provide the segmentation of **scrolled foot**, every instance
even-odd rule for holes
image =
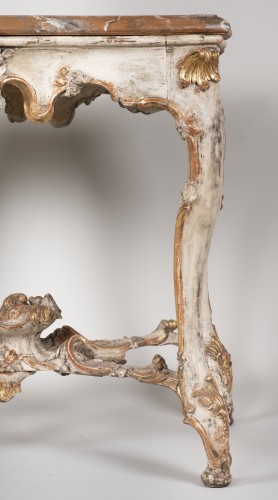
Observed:
[[[232,478],[230,474],[230,469],[225,467],[221,468],[213,468],[209,466],[208,466],[201,476],[202,482],[203,482],[205,486],[213,488],[219,488],[228,486],[231,482]]]

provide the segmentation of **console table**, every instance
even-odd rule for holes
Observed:
[[[181,201],[177,216],[174,244],[174,278],[176,305],[176,320],[162,320],[149,335],[113,340],[89,340],[69,326],[60,327],[43,339],[40,333],[60,317],[61,312],[51,295],[28,297],[22,293],[14,293],[5,299],[0,310],[0,401],[7,401],[20,391],[22,380],[40,370],[52,370],[62,375],[71,373],[96,376],[131,377],[140,381],[165,386],[175,391],[181,401],[185,423],[194,427],[201,436],[207,455],[208,465],[202,476],[203,484],[212,487],[221,487],[230,484],[229,425],[232,421],[232,372],[230,355],[222,344],[212,323],[207,281],[207,259],[216,216],[222,205],[224,142],[224,115],[220,99],[219,57],[231,32],[229,24],[216,16],[71,17],[36,16],[0,16],[0,87],[8,119],[13,122],[28,120],[37,123],[49,122],[55,127],[63,127],[70,123],[78,106],[83,103],[88,104],[102,94],[110,94],[113,101],[133,112],[151,113],[166,110],[170,112],[181,138],[187,142],[189,157],[189,174],[181,194]],[[125,355],[128,350],[148,346],[161,346],[174,343],[178,349],[176,371],[170,370],[162,355],[155,355],[150,365],[143,367],[126,365]]]

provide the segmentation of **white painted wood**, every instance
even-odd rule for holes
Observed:
[[[220,99],[220,84],[213,80],[209,73],[209,82],[205,88],[193,83],[185,87],[179,77],[181,62],[195,50],[210,49],[207,55],[223,52],[225,44],[222,36],[177,35],[165,37],[2,37],[0,44],[5,49],[0,56],[0,84],[7,93],[7,84],[19,88],[24,97],[25,115],[34,122],[50,121],[58,126],[68,124],[77,104],[93,100],[101,92],[109,92],[114,100],[133,111],[152,112],[167,108],[173,115],[182,138],[187,141],[190,154],[190,174],[183,191],[176,232],[176,257],[175,264],[177,317],[179,332],[178,373],[169,371],[163,357],[154,358],[153,363],[142,371],[137,368],[119,366],[119,358],[125,351],[123,340],[114,342],[107,360],[103,347],[97,347],[72,330],[63,330],[64,340],[58,343],[56,333],[47,342],[41,343],[40,330],[27,324],[27,330],[9,336],[0,327],[0,344],[3,360],[8,359],[6,350],[29,356],[8,367],[17,383],[29,372],[44,369],[54,369],[62,373],[70,372],[94,375],[131,376],[140,380],[167,386],[175,390],[182,400],[185,422],[196,428],[203,440],[208,457],[208,467],[202,477],[207,486],[226,486],[230,481],[229,426],[229,409],[232,405],[230,389],[225,378],[231,373],[227,367],[228,355],[221,343],[217,343],[215,330],[212,324],[207,281],[207,259],[216,217],[222,201],[224,144],[223,110]],[[175,333],[162,337],[168,330],[165,326],[155,336],[163,340],[154,345],[177,342]],[[8,376],[5,367],[0,376],[3,386],[3,401],[9,397]],[[23,120],[21,107],[8,108],[11,119]],[[68,118],[62,110],[57,111],[61,95],[68,100]],[[128,346],[133,349],[137,341],[132,341]],[[100,358],[95,357],[97,348]]]
[[[31,82],[42,105],[46,105],[53,93],[53,86],[62,67],[68,67],[73,71],[83,72],[87,80],[94,79],[108,84],[112,83],[117,89],[118,96],[125,96],[131,99],[143,98],[147,96],[167,98],[166,71],[166,56],[165,47],[149,47],[147,61],[145,54],[145,48],[139,47],[118,47],[113,48],[106,46],[105,47],[79,48],[74,49],[68,48],[63,48],[56,50],[36,48],[23,48],[17,49],[13,56],[7,61],[7,74],[14,74],[23,79]]]
[[[178,75],[178,64],[184,57],[185,53],[191,53],[191,48],[176,47],[168,54],[171,70],[169,80],[169,98],[185,116],[194,117],[195,126],[199,133],[190,134],[187,127],[180,126],[182,135],[188,142],[190,155],[190,181],[186,181],[181,202],[181,210],[185,207],[184,220],[178,256],[181,292],[177,298],[181,312],[179,320],[179,372],[180,388],[184,395],[185,422],[196,427],[204,441],[208,456],[208,467],[203,476],[204,483],[214,483],[217,475],[220,482],[228,480],[230,463],[228,417],[226,405],[231,399],[221,381],[213,362],[206,353],[206,348],[210,343],[214,329],[212,322],[208,291],[207,272],[207,260],[216,217],[221,207],[223,186],[223,165],[225,145],[224,116],[220,98],[220,83],[211,83],[207,91],[203,91],[191,85],[186,88],[177,85]],[[218,472],[212,474],[212,470],[218,468]],[[213,463],[216,456],[218,464]],[[219,49],[215,45],[214,50]]]
[[[4,36],[0,37],[0,42],[2,47],[34,47],[38,46],[45,47],[83,47],[100,46],[104,47],[123,46],[139,46],[143,47],[164,46],[167,44],[174,46],[197,45],[204,44],[208,45],[213,44],[222,45],[224,42],[223,36],[219,35],[169,35],[165,36],[111,36],[107,37],[101,36],[77,36],[73,37],[69,36],[30,36],[26,37],[18,36]]]

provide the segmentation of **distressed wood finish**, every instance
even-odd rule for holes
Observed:
[[[59,317],[61,312],[51,296],[27,298],[24,294],[14,294],[5,300],[0,310],[0,401],[7,401],[20,391],[21,380],[39,370],[52,370],[63,375],[71,373],[95,376],[130,377],[140,381],[168,387],[176,392],[182,403],[184,422],[194,427],[202,438],[208,459],[208,465],[201,478],[206,486],[221,487],[230,484],[229,424],[232,420],[233,405],[231,396],[232,384],[231,357],[221,342],[212,323],[207,280],[207,259],[216,217],[222,203],[224,143],[224,116],[220,98],[219,57],[225,47],[225,39],[231,34],[229,24],[215,16],[178,16],[70,18],[37,16],[29,17],[2,17],[0,19],[0,90],[6,102],[5,110],[10,120],[20,122],[27,119],[36,123],[48,122],[57,128],[68,125],[73,118],[76,107],[83,103],[88,104],[102,94],[110,94],[113,101],[133,112],[151,113],[163,110],[170,112],[181,137],[187,143],[189,155],[189,175],[183,190],[177,217],[174,247],[174,273],[177,320],[161,320],[156,329],[149,335],[108,341],[87,339],[71,327],[65,326],[43,338],[39,335]],[[164,358],[157,354],[146,368],[126,365],[125,355],[128,350],[148,346],[161,346],[171,344],[178,346],[178,365],[176,371],[170,370]]]

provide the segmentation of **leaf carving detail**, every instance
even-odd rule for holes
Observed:
[[[208,89],[211,82],[219,82],[220,78],[218,68],[219,52],[215,50],[211,50],[206,48],[202,48],[193,51],[186,55],[184,59],[178,64],[179,73],[179,77],[182,87],[185,88],[191,84],[195,84],[203,91]]]

